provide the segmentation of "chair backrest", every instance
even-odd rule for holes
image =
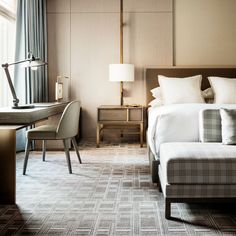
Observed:
[[[78,132],[79,123],[80,109],[80,102],[78,101],[72,101],[72,102],[68,104],[64,110],[57,127],[57,138],[65,139],[66,138],[70,138],[76,136]]]

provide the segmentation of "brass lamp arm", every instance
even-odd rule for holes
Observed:
[[[4,69],[8,82],[13,98],[13,103],[14,107],[18,107],[19,99],[18,99],[12,82],[8,67],[12,65],[20,64],[25,62],[35,60],[35,58],[33,57],[29,57],[31,58],[28,58],[24,60],[16,61],[18,62],[8,63],[2,64],[2,66]]]
[[[7,66],[8,66],[24,63],[22,62],[33,61],[29,58],[24,60],[23,60],[11,63],[7,63],[2,65],[2,67]]]

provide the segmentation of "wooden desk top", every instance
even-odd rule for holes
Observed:
[[[0,125],[5,125],[3,126],[10,125],[27,125],[54,115],[62,113],[64,109],[68,103],[58,103],[52,104],[51,102],[49,106],[49,104],[45,103],[45,105],[41,103],[38,107],[36,103],[36,107],[31,109],[13,109],[10,107],[6,107],[0,108]]]
[[[0,130],[18,130],[25,127],[25,125],[0,125]]]

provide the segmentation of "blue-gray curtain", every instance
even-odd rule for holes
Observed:
[[[16,44],[15,59],[16,61],[26,59],[28,55],[28,52],[30,52],[36,57],[42,60],[47,62],[47,33],[46,10],[46,0],[18,0],[17,3],[16,28]],[[44,102],[48,101],[48,87],[47,68],[46,66],[38,67],[37,71],[33,71],[28,68],[26,70],[19,65],[15,67],[15,72],[14,83],[16,90],[17,95],[20,100],[20,103]],[[20,131],[17,135],[17,150],[24,150],[25,140],[25,132]]]

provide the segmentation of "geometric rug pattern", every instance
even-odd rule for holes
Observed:
[[[83,164],[79,163],[74,151],[71,151],[72,168],[73,174],[69,175],[64,152],[46,152],[46,162],[42,162],[40,151],[30,153],[26,177],[22,175],[23,153],[17,154],[17,205],[0,205],[0,235],[95,235],[99,236],[112,235],[142,235],[147,236],[166,235],[171,236],[200,235],[204,236],[221,235],[236,235],[236,215],[235,206],[223,204],[206,205],[202,204],[172,204],[172,212],[173,220],[166,220],[164,216],[164,200],[156,185],[151,181],[146,147],[140,149],[139,144],[102,144],[100,148],[96,148],[93,142],[84,141],[79,145],[81,157]]]

